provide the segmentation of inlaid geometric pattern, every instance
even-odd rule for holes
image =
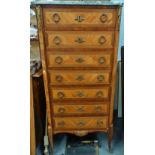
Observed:
[[[48,67],[111,67],[112,64],[111,59],[112,61],[112,56],[111,52],[106,52],[108,53],[103,52],[99,52],[97,51],[92,53],[84,52],[80,54],[78,53],[80,52],[70,52],[70,50],[67,50],[69,51],[65,53],[59,52],[52,52],[47,54],[47,63]],[[82,61],[79,61],[80,60]]]
[[[55,117],[54,120],[54,128],[59,130],[64,129],[94,129],[107,128],[108,117],[106,116],[102,117],[77,117],[79,118],[73,117],[69,117],[71,118],[66,117],[65,119],[65,117],[61,118]]]
[[[71,31],[48,31],[45,33],[47,40],[47,49],[58,48],[56,49],[63,48],[113,48],[114,46],[114,32],[112,31],[89,31],[89,33],[85,31],[75,31],[74,33]]]
[[[102,27],[106,26],[110,27],[114,27],[115,25],[116,20],[115,19],[115,15],[116,11],[113,9],[104,9],[104,11],[101,9],[86,9],[88,10],[82,9],[75,9],[71,11],[70,9],[56,9],[52,8],[54,9],[47,9],[44,11],[45,19],[45,27],[54,27],[59,26],[59,27],[63,26],[67,26],[71,27],[74,25],[78,25],[88,27],[96,26],[97,27]]]
[[[57,71],[54,70],[49,73],[50,84],[51,83],[53,85],[77,85],[84,84],[88,85],[93,84],[109,84],[110,82],[110,71],[88,71],[90,72],[82,70],[75,71],[69,70]]]
[[[71,105],[53,105],[54,113],[54,114],[67,115],[85,114],[107,114],[108,112],[108,104],[101,104],[103,103],[99,104],[93,103],[89,105],[84,104],[76,105],[76,102],[74,106],[73,104]]]
[[[109,88],[108,86],[106,87],[107,86],[100,88],[76,88],[76,89],[72,87],[70,88],[52,88],[51,92],[52,94],[51,93],[51,97],[53,93],[53,99],[56,100],[73,99],[79,100],[80,99],[108,99],[109,95]]]

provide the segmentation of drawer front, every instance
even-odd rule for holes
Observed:
[[[101,70],[101,71],[83,70],[85,71],[79,70],[81,71],[65,70],[66,71],[62,70],[63,71],[58,70],[58,71],[53,70],[49,72],[49,74],[50,84],[55,85],[77,85],[75,84],[79,85],[82,84],[86,85],[93,84],[109,84],[110,82],[110,71],[105,71]]]
[[[97,51],[93,53],[86,53],[84,52],[80,54],[78,53],[69,52],[65,54],[63,53],[48,53],[47,58],[47,63],[48,67],[111,67],[112,63],[112,56],[111,52],[104,53],[102,52],[98,52],[97,54]]]
[[[46,32],[46,41],[47,49],[58,48],[58,49],[61,48],[113,48],[114,46],[114,32],[112,31],[75,31],[48,31],[50,32]]]
[[[102,116],[104,117],[77,117],[79,118],[75,117],[72,117],[54,118],[54,126],[55,130],[72,129],[103,129],[107,128],[108,124],[108,117],[106,116]]]
[[[74,105],[76,104],[72,105],[67,104],[69,105],[64,104],[66,105],[54,105],[53,107],[54,111],[54,115],[70,115],[74,114],[72,115],[81,114],[108,114],[108,104],[101,104],[97,103],[93,103],[90,105],[86,104]]]
[[[53,99],[56,100],[61,100],[76,99],[76,100],[78,99],[82,100],[80,99],[108,99],[109,97],[109,87],[107,86],[108,87],[96,88],[53,88],[51,92],[52,93],[51,96],[53,95]]]
[[[50,28],[57,28],[64,27],[62,28],[71,27],[110,27],[115,27],[116,17],[116,9],[70,9],[48,8],[50,9],[46,8],[48,9],[44,9],[44,12],[45,26],[47,29]]]

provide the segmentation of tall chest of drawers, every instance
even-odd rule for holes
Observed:
[[[52,138],[54,134],[61,133],[70,133],[79,136],[83,136],[92,132],[106,132],[108,135],[108,146],[111,147],[111,143],[113,131],[113,113],[116,75],[117,55],[119,35],[120,13],[120,9],[119,5],[71,5],[42,4],[36,5],[36,9],[38,25],[40,46],[43,69],[44,83],[46,95],[46,102],[48,118],[48,134],[51,146],[53,149],[53,142]]]

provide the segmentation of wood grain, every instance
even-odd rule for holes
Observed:
[[[92,53],[90,52],[81,53],[77,52],[71,52],[66,50],[66,52],[65,53],[57,52],[49,52],[47,55],[47,61],[48,67],[111,67],[112,65],[112,56],[111,52],[97,52],[97,51]],[[58,58],[59,62],[57,60]],[[81,62],[80,60],[81,58]]]
[[[114,47],[113,42],[114,38],[114,33],[111,31],[75,31],[74,33],[71,31],[49,31],[45,33],[46,37],[46,41],[47,49],[58,48],[56,49],[65,48],[73,48],[71,47],[78,48],[112,48]]]
[[[44,18],[45,28],[48,29],[58,29],[62,27],[71,27],[69,28],[76,27],[110,27],[114,28],[115,27],[116,17],[115,19],[116,9],[94,9],[96,8],[90,9],[86,9],[78,8],[74,9],[62,8],[64,9],[56,8],[46,8],[43,10],[44,14]],[[78,17],[80,18],[77,18]]]
[[[51,91],[52,94],[50,95],[53,95],[53,99],[56,100],[62,100],[60,101],[64,100],[73,99],[79,100],[84,99],[108,99],[110,94],[110,89],[107,85],[106,87],[98,88],[73,88],[75,87],[67,88],[52,88]]]
[[[77,128],[81,130],[82,128],[82,130],[87,129],[103,129],[107,128],[108,121],[107,116],[103,116],[105,117],[77,117],[79,118],[73,117],[65,117],[61,118],[55,117],[54,120],[54,129],[58,130],[69,129],[77,129]]]
[[[49,81],[51,85],[83,85],[88,85],[93,84],[97,85],[106,84],[110,84],[111,80],[111,72],[108,70],[101,70],[97,71],[93,70],[73,70],[75,71],[69,70],[61,70],[63,71],[57,70],[49,70]]]
[[[91,132],[102,131],[108,133],[109,140],[108,144],[111,148],[111,143],[113,131],[113,113],[114,107],[115,85],[116,75],[117,55],[119,35],[120,15],[121,14],[119,6],[86,6],[52,5],[41,5],[41,19],[38,15],[39,27],[39,36],[41,51],[41,55],[43,67],[44,81],[45,87],[48,117],[48,131],[50,138],[53,134],[62,133],[71,133],[80,136],[85,135]],[[97,106],[102,107],[102,112],[98,112],[98,116],[94,109]],[[97,81],[99,75],[105,76],[102,82]],[[51,147],[53,148],[53,142],[51,138]],[[101,16],[105,21],[101,22]]]
[[[78,115],[94,115],[92,114],[97,115],[97,114],[99,115],[103,115],[108,114],[108,104],[96,104],[94,103],[85,105],[83,101],[83,104],[79,104],[79,105],[74,104],[70,105],[71,104],[57,105],[53,105],[54,107],[53,106],[54,112],[54,114],[58,116],[60,115],[60,116],[75,115],[73,116]]]

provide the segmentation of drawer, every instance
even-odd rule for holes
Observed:
[[[100,117],[68,117],[64,118],[66,117],[61,118],[55,117],[54,120],[54,129],[56,130],[73,129],[79,129],[77,130],[82,129],[103,129],[107,128],[108,124],[108,118],[107,116],[104,116]]]
[[[101,52],[95,51],[97,52],[85,52],[81,53],[77,52],[68,52],[64,53],[56,52],[51,52],[47,54],[47,63],[48,67],[111,67],[112,65],[112,53],[110,52]]]
[[[99,27],[97,28],[104,27],[110,27],[114,28],[115,27],[116,19],[116,9],[89,9],[83,8],[85,9],[79,8],[70,9],[62,8],[47,8],[43,10],[44,16],[45,29],[56,29],[63,28],[84,27],[88,28],[89,27]]]
[[[84,99],[109,99],[109,95],[110,91],[108,90],[111,89],[107,86],[100,88],[74,88],[76,87],[70,88],[52,88],[51,95],[52,96],[53,94],[53,99],[56,100],[61,100],[76,99],[76,100],[81,99],[79,100]]]
[[[94,102],[90,104],[82,104],[76,105],[76,103],[74,104],[69,104],[65,105],[67,104],[59,105],[53,105],[54,115],[70,115],[87,114],[91,115],[96,114],[96,115],[98,114],[102,115],[100,114],[104,115],[102,114],[108,114],[108,105],[110,104],[106,103],[104,104],[94,103]]]
[[[46,37],[46,43],[47,49],[58,48],[56,49],[65,48],[113,48],[114,46],[114,32],[112,31],[73,31],[49,31],[45,33]]]
[[[109,84],[111,79],[111,72],[106,70],[93,71],[91,70],[60,70],[50,70],[49,73],[50,84],[53,85],[78,85],[82,84],[86,85],[101,84]]]

